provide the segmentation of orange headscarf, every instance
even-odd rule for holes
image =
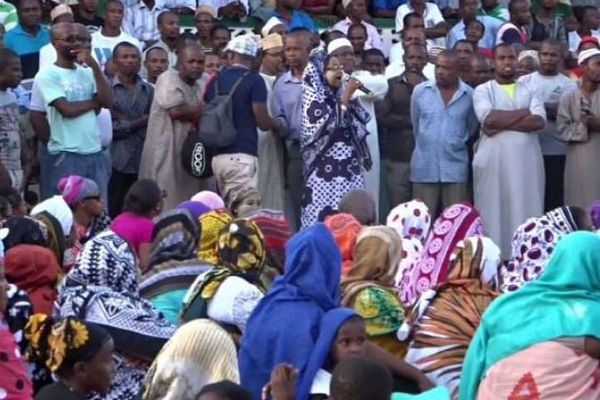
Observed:
[[[360,223],[353,215],[344,213],[334,215],[330,216],[325,219],[325,224],[334,237],[342,256],[342,276],[346,276],[353,263],[353,255],[357,237],[362,227]]]

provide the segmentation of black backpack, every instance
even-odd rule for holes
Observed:
[[[218,76],[215,82],[215,97],[206,105],[198,127],[198,131],[200,140],[205,146],[216,148],[223,148],[229,146],[235,141],[237,134],[233,120],[233,109],[232,98],[238,86],[251,73],[247,70],[235,83],[228,94],[223,94],[219,93],[218,82]]]

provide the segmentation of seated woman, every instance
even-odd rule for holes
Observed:
[[[414,200],[400,204],[390,211],[386,221],[386,225],[396,230],[402,240],[402,246],[403,256],[400,262],[396,278],[396,286],[400,287],[404,278],[404,274],[408,270],[417,262],[421,255],[425,241],[429,234],[432,222],[429,210],[425,203],[420,200]]]
[[[500,248],[488,237],[472,237],[460,242],[453,251],[447,279],[423,293],[411,311],[398,333],[398,338],[409,343],[408,351],[405,360],[423,371],[436,386],[445,386],[457,398],[461,367],[469,343],[473,337],[484,312],[497,296],[497,274],[501,259]]]
[[[162,214],[156,219],[152,237],[152,246],[150,252],[149,268],[142,276],[140,283],[140,295],[151,301],[155,308],[162,312],[167,320],[173,324],[177,324],[182,305],[183,298],[194,281],[199,275],[210,270],[212,266],[197,259],[195,254],[199,237],[199,229],[196,221],[187,210],[171,210]]]
[[[459,393],[459,400],[496,400],[514,398],[525,398],[550,400],[581,399],[600,399],[600,387],[598,383],[598,367],[600,356],[600,300],[598,296],[600,277],[597,270],[600,263],[600,237],[590,232],[575,232],[565,236],[558,244],[541,276],[513,293],[503,295],[494,301],[487,310],[468,349],[463,365]]]
[[[70,249],[77,238],[77,233],[75,229],[74,218],[72,211],[61,196],[57,195],[43,201],[35,206],[31,211],[30,215],[44,224],[47,230],[47,244],[50,249],[56,256],[62,271],[66,272],[64,269],[65,252]]]
[[[84,244],[87,240],[108,227],[110,224],[110,219],[102,206],[102,201],[99,189],[96,183],[89,179],[80,176],[72,175],[59,181],[58,188],[62,193],[62,197],[73,212],[75,228],[77,239],[73,243],[73,247],[67,250],[65,262],[65,271],[68,271],[75,263],[76,259]]]
[[[340,202],[339,208],[339,212],[353,215],[363,226],[368,226],[376,224],[377,220],[377,212],[378,208],[372,195],[367,191],[363,189],[353,189],[344,196]]]
[[[201,236],[198,248],[197,256],[199,260],[206,262],[212,265],[218,265],[218,238],[221,230],[225,228],[233,219],[228,210],[222,208],[213,210],[201,216],[198,221],[200,226]]]
[[[161,213],[163,208],[163,193],[155,181],[148,179],[140,179],[133,184],[129,189],[125,197],[122,214],[115,218],[111,225],[112,231],[125,239],[134,250],[139,258],[139,265],[142,272],[146,271],[149,261],[149,256],[154,226],[152,219]]]
[[[114,373],[114,364],[113,357],[114,343],[109,333],[103,327],[74,318],[66,318],[62,320],[55,320],[45,315],[36,314],[31,318],[26,330],[26,335],[29,341],[28,356],[30,360],[44,364],[57,378],[56,382],[46,386],[37,393],[34,400],[84,400],[95,394],[103,396],[108,393]]]
[[[218,263],[214,269],[198,277],[189,289],[184,299],[181,317],[184,322],[199,318],[209,318],[225,327],[236,338],[245,331],[247,321],[257,304],[264,295],[265,290],[260,279],[265,265],[266,255],[262,233],[254,222],[244,219],[235,219],[219,234],[217,251]]]
[[[341,253],[342,261],[342,276],[346,275],[353,263],[354,251],[357,237],[362,228],[361,224],[352,214],[341,213],[329,216],[325,220],[325,225],[333,236]]]
[[[143,400],[198,400],[204,386],[226,380],[239,384],[239,375],[236,349],[234,343],[225,330],[212,321],[204,319],[198,319],[182,325],[165,345],[152,364],[144,383],[145,390]]]
[[[109,331],[114,340],[117,363],[116,373],[109,392],[102,400],[137,400],[148,366],[174,332],[176,327],[170,323],[147,300],[140,298],[137,281],[138,269],[134,252],[126,240],[109,229],[96,236],[85,244],[77,264],[66,276],[60,289],[56,307],[57,317],[81,316],[85,321],[100,325]]]
[[[29,217],[11,217],[3,225],[9,229],[8,236],[3,240],[5,252],[4,265],[7,280],[26,292],[33,306],[33,312],[51,315],[53,310],[53,305],[57,295],[57,286],[61,270],[56,255],[47,247],[47,231],[44,223]]]
[[[459,203],[446,208],[436,220],[425,244],[424,249],[418,261],[408,268],[404,274],[400,289],[403,304],[411,307],[421,294],[439,282],[445,281],[450,263],[450,257],[455,247],[460,241],[473,236],[480,236],[484,233],[480,213],[468,203]]]
[[[364,318],[370,340],[401,359],[406,351],[406,345],[397,339],[396,334],[404,319],[404,308],[397,296],[395,286],[395,277],[402,252],[401,239],[393,228],[382,226],[364,228],[358,236],[354,254],[354,263],[341,282],[342,296],[342,305],[353,309]]]
[[[523,287],[526,283],[536,279],[543,271],[552,253],[563,236],[569,233],[579,230],[592,230],[593,226],[589,216],[582,208],[566,206],[552,210],[540,217],[531,218],[518,227],[513,237],[512,252],[512,258],[500,267],[500,292],[511,292]]]

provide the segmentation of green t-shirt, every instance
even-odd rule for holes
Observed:
[[[40,90],[46,104],[51,135],[48,145],[49,152],[53,154],[60,152],[70,152],[84,155],[98,153],[101,149],[99,134],[99,128],[96,120],[96,116],[93,110],[74,118],[67,118],[61,115],[56,108],[50,105],[59,98],[64,98],[70,102],[91,100],[97,91],[96,85],[92,70],[88,67],[78,66],[74,69],[67,69],[59,67],[53,64],[41,70],[37,76]]]

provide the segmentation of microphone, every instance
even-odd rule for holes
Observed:
[[[361,83],[357,90],[359,90],[364,93],[368,95],[369,95],[373,92],[371,90],[366,87]],[[346,82],[350,80],[351,79],[353,79],[359,82],[360,84],[360,79],[350,75],[345,75],[345,80]]]

